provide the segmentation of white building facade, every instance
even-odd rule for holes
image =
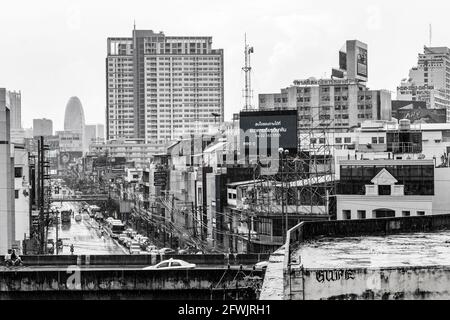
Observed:
[[[186,133],[202,131],[216,121],[223,122],[224,110],[223,49],[212,49],[212,37],[171,37],[148,30],[133,30],[133,36],[129,38],[108,38],[107,71],[107,90],[106,131],[108,140],[121,138],[130,139],[135,138],[144,139],[146,143],[162,143],[181,137]]]
[[[340,162],[340,179],[336,197],[337,213],[337,220],[382,218],[387,217],[400,217],[429,215],[433,214],[434,180],[434,162],[430,160],[349,160]]]

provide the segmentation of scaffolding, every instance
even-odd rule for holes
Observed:
[[[298,148],[296,154],[290,154],[282,150],[272,151],[272,158],[279,162],[279,168],[277,173],[268,175],[261,170],[261,163],[257,160],[254,164],[254,184],[242,191],[245,196],[245,204],[242,208],[257,215],[253,222],[265,223],[272,218],[272,227],[271,234],[259,236],[261,241],[265,239],[267,243],[282,243],[288,229],[301,221],[322,219],[327,220],[334,216],[335,206],[334,196],[336,187],[335,182],[334,132],[336,123],[343,120],[332,118],[332,114],[339,113],[339,111],[332,112],[336,103],[330,99],[326,99],[316,106],[302,102],[297,102],[298,120]],[[311,99],[298,99],[300,97],[310,97],[311,90],[300,90],[297,86],[297,101],[307,101]],[[281,236],[274,236],[274,222],[281,217]],[[303,89],[307,89],[311,87],[304,85]],[[260,234],[262,230],[255,230]],[[278,158],[274,153],[278,153]]]

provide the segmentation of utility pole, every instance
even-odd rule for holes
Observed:
[[[43,161],[44,157],[43,156],[43,137],[41,136],[38,141],[38,189],[39,197],[38,195],[39,202],[38,200],[39,206],[39,230],[40,254],[44,254],[44,215],[44,174],[43,170],[44,166]]]
[[[194,209],[194,202],[191,202],[192,219],[192,223],[193,233],[194,240],[197,237],[196,232],[196,228],[195,217],[196,211]]]
[[[56,255],[60,254],[59,253],[58,237],[59,231],[59,223],[58,210],[56,210],[55,213],[55,217],[56,225],[55,223],[56,233],[56,242],[55,240],[56,248]]]
[[[247,211],[247,220],[248,236],[248,240],[247,253],[250,253],[251,251],[251,220],[250,211]]]

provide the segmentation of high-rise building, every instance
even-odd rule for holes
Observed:
[[[11,108],[9,98],[7,92],[4,88],[0,88],[0,176],[3,178],[0,178],[0,255],[6,254],[7,250],[11,248],[14,240],[15,240],[15,231],[14,214],[15,210],[14,205],[14,186],[13,165],[11,151],[10,128]]]
[[[12,91],[8,91],[11,109],[11,129],[22,129],[21,116],[21,92]]]
[[[89,146],[91,142],[95,141],[96,139],[97,134],[96,133],[96,125],[86,125],[84,134],[85,142],[86,146]]]
[[[21,144],[19,143],[24,143],[25,131],[22,127],[21,114],[21,92],[11,91],[6,91],[10,102],[11,114],[11,126],[10,130],[11,136],[11,142]]]
[[[293,85],[281,90],[281,93],[267,94],[259,94],[259,110],[298,110],[298,127],[300,131],[309,128],[348,129],[355,126],[360,126],[364,120],[391,120],[391,93],[386,90],[370,90],[365,84],[368,79],[367,45],[357,40],[349,40],[339,52],[339,69],[332,69],[332,79],[318,79],[312,78],[301,80],[295,80]]]
[[[106,63],[107,75],[106,139],[110,140],[122,138],[129,139],[144,139],[145,143],[160,143],[177,138],[189,132],[202,132],[217,120],[224,121],[224,94],[223,49],[212,49],[212,37],[165,36],[162,32],[156,33],[150,30],[133,30],[131,38],[108,38]]]
[[[448,71],[450,68],[450,48],[444,47],[426,47],[425,45],[423,54],[419,54],[417,66],[410,69],[409,74],[409,78],[401,80],[401,85],[397,87],[397,100],[425,101],[428,108],[447,109],[447,122],[450,122],[450,74]]]
[[[97,143],[105,141],[104,140],[104,125],[100,124],[95,124],[93,125],[86,125],[85,128],[85,133],[84,137],[85,141],[85,145],[89,150],[89,146],[93,143]]]
[[[340,49],[339,54],[339,69],[332,69],[332,76],[338,78],[343,78],[356,80],[364,82],[367,82],[368,78],[368,49],[367,44],[357,40],[347,40],[344,46]]]
[[[78,97],[71,97],[66,105],[64,123],[64,131],[70,131],[79,133],[83,134],[85,125],[85,118],[83,108],[81,102]]]
[[[104,140],[105,138],[105,126],[102,124],[96,124],[96,133],[97,137],[95,137],[99,140]]]
[[[52,120],[43,118],[44,119],[33,119],[33,135],[34,137],[43,136],[49,136],[53,135],[53,125]]]
[[[81,139],[82,147],[83,152],[88,150],[88,146],[85,141],[85,120],[84,111],[81,102],[79,98],[74,96],[69,99],[65,109],[64,126],[64,130],[67,135],[73,134]]]

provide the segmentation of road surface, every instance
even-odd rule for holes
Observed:
[[[62,224],[64,225],[59,224],[58,238],[63,240],[63,247],[62,251],[60,250],[59,254],[71,254],[70,249],[70,245],[73,244],[74,248],[73,254],[79,255],[110,254],[129,254],[123,247],[105,233],[104,239],[102,239],[99,230],[99,225],[95,220],[90,218],[88,214],[82,214],[83,218],[82,221],[78,222],[72,216],[70,225]],[[73,210],[76,216],[79,211],[81,205],[76,202],[65,202],[63,206]],[[49,227],[48,239],[55,239],[56,243],[56,230],[55,226]],[[61,208],[61,202],[55,202],[51,205]]]

